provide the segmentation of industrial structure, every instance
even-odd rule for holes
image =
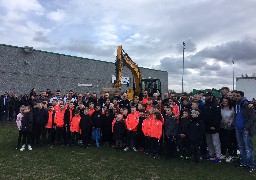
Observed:
[[[1,76],[0,83],[0,93],[2,94],[4,91],[15,92],[19,94],[24,93],[28,93],[32,88],[36,88],[38,90],[45,90],[48,88],[54,91],[59,89],[64,93],[71,89],[77,92],[96,92],[98,95],[104,87],[110,87],[114,85],[113,76],[115,76],[115,63],[91,59],[73,56],[50,52],[32,49],[34,48],[28,46],[22,47],[0,44],[0,72]],[[168,92],[168,72],[164,71],[145,68],[140,67],[140,70],[143,77],[148,78],[157,78],[161,80],[161,86],[162,92]],[[130,70],[125,66],[123,70],[123,76],[127,80],[123,82],[122,92],[131,88],[133,83],[133,76]]]

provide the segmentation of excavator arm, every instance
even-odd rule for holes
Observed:
[[[136,63],[132,61],[132,60],[128,55],[122,48],[122,46],[118,46],[117,52],[116,63],[115,61],[116,69],[116,81],[114,86],[117,88],[121,89],[122,86],[121,82],[122,78],[122,74],[123,66],[124,65],[129,68],[133,75],[135,82],[135,94],[139,96],[141,92],[141,86],[142,76],[139,68]]]

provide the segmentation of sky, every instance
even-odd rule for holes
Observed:
[[[115,62],[117,45],[122,45],[124,49],[134,61],[141,67],[168,71],[168,88],[177,92],[181,92],[181,88],[183,65],[183,42],[185,42],[184,59],[184,91],[189,92],[193,89],[219,88],[226,86],[233,90],[233,67],[236,78],[246,74],[252,76],[256,71],[256,21],[255,14],[256,4],[255,0],[154,0],[124,0],[120,1],[112,0],[10,0],[0,0],[0,44],[4,44],[23,47],[27,45],[36,49],[105,61]]]

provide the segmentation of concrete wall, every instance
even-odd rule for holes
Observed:
[[[95,92],[99,93],[104,87],[112,87],[111,77],[115,74],[115,67],[114,63],[90,59],[66,55],[37,50],[34,50],[27,54],[22,47],[17,47],[6,45],[0,45],[0,91],[1,95],[5,91],[20,93],[28,93],[32,88],[36,88],[37,92],[43,89],[49,88],[53,91],[59,89],[63,92],[66,92],[71,89],[77,92]],[[162,92],[167,92],[168,88],[168,73],[165,71],[156,70],[144,68],[141,68],[142,77],[147,78],[149,77],[161,79],[162,85]],[[123,76],[132,78],[132,74],[129,69],[125,67],[123,72]],[[92,87],[78,87],[79,82],[81,84],[92,84]],[[124,84],[122,91],[128,89]],[[130,89],[132,86],[132,81],[130,81]]]

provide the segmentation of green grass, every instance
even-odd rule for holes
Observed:
[[[188,161],[183,161],[177,158],[170,160],[166,160],[162,158],[156,160],[140,153],[119,151],[112,148],[102,148],[98,149],[91,147],[88,149],[83,149],[79,147],[53,147],[47,146],[39,148],[34,148],[33,151],[27,151],[21,152],[15,149],[17,141],[17,130],[15,125],[0,125],[0,179],[84,179],[205,179],[230,179],[234,180],[241,179],[256,179],[256,173],[249,174],[243,169],[235,167],[234,163],[228,164],[229,163],[214,164],[206,161],[198,165],[192,164]]]

